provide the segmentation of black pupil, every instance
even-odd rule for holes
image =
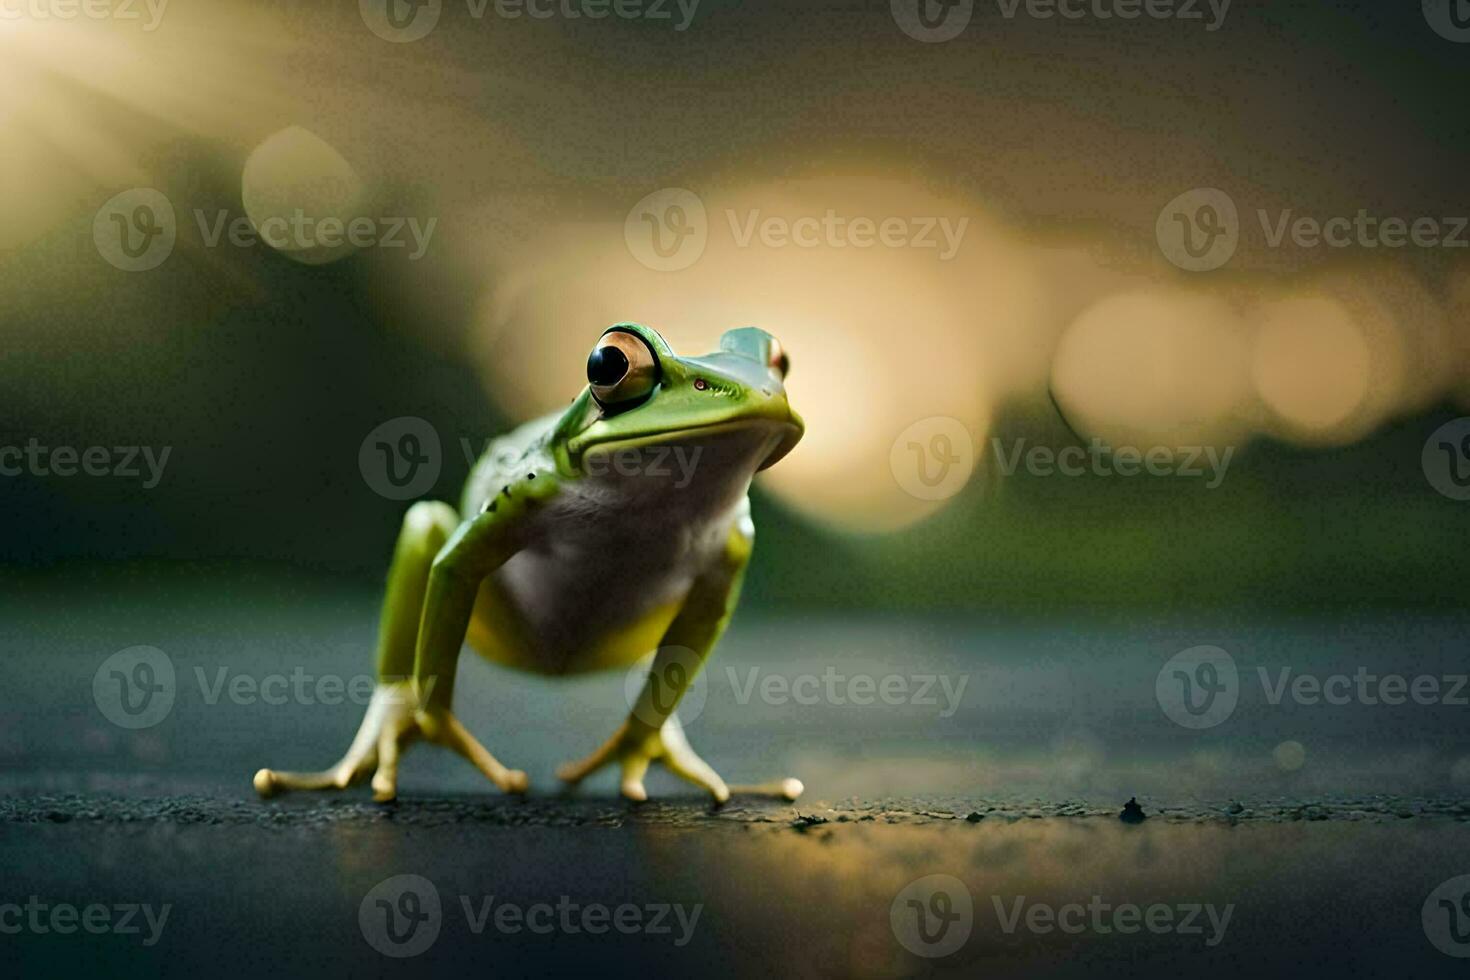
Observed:
[[[587,365],[587,375],[590,383],[600,386],[610,386],[622,379],[629,369],[629,362],[625,354],[615,346],[608,345],[595,349],[589,357]]]

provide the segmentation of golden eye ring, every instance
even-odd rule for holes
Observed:
[[[589,356],[587,364],[587,374],[589,387],[594,398],[602,406],[627,406],[648,396],[659,380],[659,365],[656,355],[643,339],[628,331],[615,329],[605,332]]]

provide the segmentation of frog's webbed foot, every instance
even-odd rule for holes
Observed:
[[[565,764],[557,770],[558,778],[574,786],[603,767],[616,762],[621,768],[620,791],[624,797],[637,802],[647,800],[647,793],[643,780],[652,762],[659,761],[674,774],[708,791],[716,802],[722,804],[729,799],[732,789],[690,746],[676,716],[671,715],[658,732],[648,732],[623,724],[599,750],[579,762]],[[736,786],[732,790],[743,794],[768,795],[795,800],[805,788],[799,780],[787,778],[755,786]]]
[[[371,774],[374,799],[386,803],[396,797],[398,759],[406,748],[420,738],[449,747],[472,763],[504,792],[523,793],[529,784],[525,772],[507,769],[478,742],[449,711],[421,711],[410,682],[378,684],[357,733],[344,757],[334,766],[321,772],[281,772],[263,768],[254,775],[254,787],[266,799],[285,791],[343,789],[361,782]]]

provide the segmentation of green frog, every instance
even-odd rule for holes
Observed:
[[[732,618],[755,537],[748,496],[754,473],[776,463],[796,446],[805,428],[785,395],[788,358],[774,336],[751,326],[724,333],[718,352],[698,357],[679,357],[659,333],[639,323],[619,323],[602,332],[587,361],[587,383],[565,411],[534,420],[492,441],[472,469],[457,509],[444,502],[418,501],[405,514],[389,573],[377,645],[377,684],[357,733],[340,762],[323,772],[257,771],[253,785],[264,798],[288,790],[341,789],[368,779],[377,801],[395,799],[400,757],[418,739],[447,747],[469,761],[503,792],[522,793],[529,787],[525,772],[506,767],[476,739],[451,711],[457,662],[465,644],[496,664],[553,677],[632,666],[653,653],[652,667],[626,720],[598,750],[557,770],[560,778],[573,786],[605,766],[619,765],[623,797],[646,800],[645,775],[654,761],[708,792],[720,804],[733,791],[689,745],[674,710]],[[804,787],[794,778],[732,788],[795,800]]]

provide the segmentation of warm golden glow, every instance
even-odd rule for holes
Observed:
[[[159,149],[184,134],[230,140],[260,130],[288,104],[277,59],[284,47],[266,16],[248,9],[171,4],[151,30],[146,4],[138,3],[138,20],[0,18],[0,151],[0,249],[24,245],[73,215],[78,200],[99,203],[121,188],[159,184],[159,175],[153,168]]]
[[[1069,420],[1084,438],[1097,437],[1114,446],[1176,448],[1229,442],[1242,438],[1247,390],[1243,325],[1224,301],[1194,294],[1133,292],[1107,297],[1084,312],[1065,333],[1057,350],[1052,373],[1053,392]]]
[[[1367,399],[1370,370],[1369,350],[1358,325],[1341,302],[1323,295],[1304,295],[1273,301],[1262,308],[1252,359],[1252,374],[1258,394],[1289,434],[1332,443],[1352,435],[1351,421]]]
[[[681,353],[714,350],[721,330],[755,324],[776,334],[794,362],[788,393],[809,431],[798,450],[763,477],[765,487],[817,519],[855,530],[889,530],[917,521],[946,503],[913,498],[896,483],[889,464],[891,444],[908,425],[930,416],[952,416],[969,428],[980,457],[992,410],[989,343],[1011,344],[1012,384],[1033,387],[1050,351],[1034,346],[1044,294],[1021,246],[1007,239],[964,204],[920,192],[899,182],[868,179],[831,179],[752,186],[703,195],[710,228],[703,256],[687,269],[669,272],[649,270],[628,250],[621,224],[558,226],[509,256],[500,287],[486,298],[476,346],[493,395],[518,416],[558,407],[582,384],[580,362],[564,356],[607,324],[632,317],[659,329]],[[940,259],[942,248],[858,247],[825,240],[815,246],[772,245],[742,235],[752,220],[788,222],[830,210],[845,216],[945,217],[952,231],[968,218],[962,242],[952,258]]]

